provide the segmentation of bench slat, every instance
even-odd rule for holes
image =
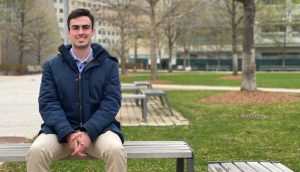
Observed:
[[[242,162],[234,162],[235,165],[243,171],[252,172],[258,172],[256,171],[247,164],[248,163]]]
[[[293,172],[293,171],[282,164],[280,163],[272,163],[275,165],[283,171],[286,172]]]
[[[243,172],[233,164],[231,162],[229,163],[221,163],[222,166],[227,170],[231,172]]]
[[[193,158],[193,152],[190,148],[185,142],[181,141],[126,141],[124,144],[125,150],[126,148],[128,158]],[[31,144],[25,144],[0,144],[0,162],[17,161],[25,161],[25,157],[28,150]],[[96,159],[89,156],[85,158],[73,157],[68,157],[65,159]]]
[[[294,172],[282,164],[277,162],[261,161],[258,162],[254,161],[225,161],[221,162],[209,162],[208,165],[208,169],[207,167],[208,172]]]
[[[209,164],[208,167],[208,172],[228,172],[219,164]]]
[[[256,170],[260,172],[270,172],[270,171],[260,164],[261,163],[255,162],[248,162],[249,165]]]
[[[278,167],[269,162],[260,162],[260,164],[261,164],[268,169],[273,172],[282,172]]]

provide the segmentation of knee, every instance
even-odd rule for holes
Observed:
[[[50,158],[48,152],[47,154],[47,149],[43,146],[34,145],[34,143],[30,148],[27,154],[27,157],[25,158],[30,159],[28,158],[40,159],[40,160],[45,158],[48,157]]]
[[[117,157],[122,157],[126,159],[127,158],[127,154],[125,149],[123,145],[121,144],[110,144],[109,148],[107,150],[107,155],[112,158]]]

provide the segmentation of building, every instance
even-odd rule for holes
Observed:
[[[300,70],[300,0],[276,0],[270,1],[264,0],[263,8],[258,11],[257,18],[255,43],[257,70],[263,70],[269,66],[273,66],[274,70]]]

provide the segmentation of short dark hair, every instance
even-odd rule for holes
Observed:
[[[92,28],[94,28],[94,17],[89,10],[82,8],[78,8],[80,9],[76,9],[72,11],[69,15],[67,20],[68,28],[69,30],[70,28],[70,23],[71,19],[77,18],[82,16],[86,16],[90,18],[88,19],[90,19],[92,24]]]

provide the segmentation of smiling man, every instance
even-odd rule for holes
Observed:
[[[26,157],[27,165],[27,171],[32,172],[39,172],[50,171],[49,166],[51,162],[69,156],[79,156],[83,157],[88,154],[106,162],[105,169],[108,172],[122,172],[126,171],[127,163],[127,155],[123,145],[124,140],[119,123],[115,118],[120,107],[121,101],[121,96],[118,66],[117,60],[98,44],[93,44],[91,40],[94,33],[94,18],[88,9],[77,9],[72,11],[68,18],[68,35],[70,39],[71,45],[60,45],[59,50],[60,54],[45,63],[41,82],[39,98],[39,111],[44,122],[38,136],[32,145]]]

